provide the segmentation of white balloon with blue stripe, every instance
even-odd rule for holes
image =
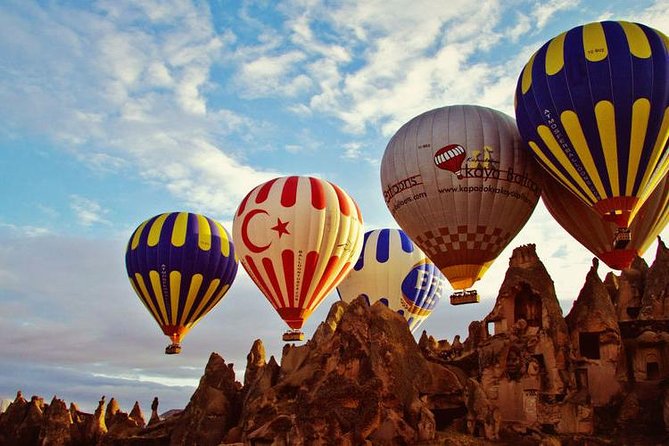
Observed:
[[[405,317],[412,332],[429,316],[441,297],[446,279],[439,270],[402,230],[398,229],[385,228],[372,230],[365,233],[362,251],[354,267],[337,288],[340,298],[349,303],[361,295],[365,295],[370,304],[379,301]]]

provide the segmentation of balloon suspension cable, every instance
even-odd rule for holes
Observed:
[[[304,340],[304,333],[298,329],[291,329],[289,330],[283,334],[282,339],[287,342],[302,341]]]
[[[614,238],[613,245],[613,249],[624,249],[630,243],[631,239],[631,230],[626,227],[618,227]]]
[[[476,303],[480,302],[480,296],[476,290],[460,290],[462,291],[457,291],[453,293],[450,297],[450,301],[451,305],[458,305]]]

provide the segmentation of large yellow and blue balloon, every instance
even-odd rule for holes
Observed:
[[[157,215],[145,221],[134,231],[128,243],[126,253],[126,267],[131,285],[149,312],[172,343],[165,351],[170,354],[179,353],[181,341],[188,331],[220,301],[233,283],[238,267],[234,246],[228,233],[220,223],[203,215],[185,212],[176,212]]]
[[[362,294],[366,296],[370,304],[379,301],[400,314],[405,318],[412,333],[429,316],[440,299],[447,280],[439,270],[402,230],[385,228],[370,231],[365,234],[362,251],[356,263],[351,271],[338,286],[337,290],[342,300],[349,303]]]
[[[669,132],[669,72],[668,41],[664,34],[645,25],[621,21],[603,21],[576,27],[549,40],[527,62],[518,80],[516,91],[516,118],[520,132],[541,165],[569,191],[597,212],[603,219],[613,222],[620,228],[627,228],[644,202],[669,171],[669,150],[667,143]]]

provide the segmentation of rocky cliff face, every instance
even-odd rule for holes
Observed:
[[[148,425],[138,403],[126,414],[113,399],[102,398],[94,414],[86,414],[56,398],[47,404],[37,396],[28,401],[20,394],[0,417],[0,445],[125,446],[176,445],[376,445],[487,444],[484,439],[496,440],[498,444],[560,444],[559,437],[571,444],[600,444],[593,434],[623,437],[630,444],[669,441],[663,426],[669,426],[669,372],[669,251],[661,242],[655,263],[649,268],[640,258],[627,270],[600,280],[595,261],[567,318],[563,317],[550,277],[532,244],[515,249],[494,307],[484,320],[471,322],[467,340],[437,340],[425,332],[417,345],[402,318],[379,303],[370,307],[362,298],[349,305],[337,302],[311,339],[303,346],[285,345],[280,361],[266,357],[262,341],[256,339],[248,355],[243,385],[236,381],[232,365],[213,352],[198,387],[184,410],[161,420],[158,414],[158,399],[154,400]]]

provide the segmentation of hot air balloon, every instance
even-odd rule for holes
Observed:
[[[126,253],[126,267],[130,282],[137,295],[156,321],[164,333],[173,342],[165,350],[165,354],[176,354],[181,352],[180,342],[190,329],[220,301],[233,283],[238,265],[234,246],[227,232],[220,223],[203,215],[185,212],[175,212],[157,215],[143,222],[133,233],[128,243]]]
[[[290,176],[273,179],[254,188],[242,201],[233,219],[233,235],[241,262],[251,278],[290,328],[283,338],[287,341],[302,340],[304,336],[300,330],[309,316],[350,270],[358,256],[362,245],[363,224],[361,215],[357,205],[350,196],[335,184],[316,178],[300,176]]]
[[[644,25],[621,21],[605,21],[578,26],[548,41],[532,56],[520,75],[516,90],[516,118],[520,132],[541,165],[558,181],[606,220],[615,223],[619,229],[614,241],[616,247],[623,248],[630,238],[629,225],[644,202],[669,171],[669,150],[667,143],[669,132],[669,59],[667,51],[668,39],[662,33]]]
[[[438,267],[456,290],[467,290],[482,276],[494,260],[525,224],[539,199],[540,191],[537,181],[537,169],[531,155],[524,150],[513,119],[503,113],[484,107],[469,105],[459,105],[435,109],[417,116],[400,128],[387,145],[381,164],[381,181],[385,202],[398,224]],[[455,293],[451,298],[451,304],[478,302],[478,294],[473,291]],[[452,161],[459,158],[460,166]]]
[[[369,303],[380,301],[391,309],[401,314],[407,321],[412,333],[429,316],[440,298],[445,284],[445,278],[439,270],[401,229],[377,229],[365,233],[362,250],[354,267],[337,288],[340,298],[349,303],[362,294],[366,295]]]
[[[542,199],[546,207],[558,223],[575,239],[611,268],[621,270],[629,267],[636,256],[642,255],[654,240],[662,231],[669,221],[669,177],[665,177],[654,191],[644,203],[629,228],[631,232],[631,239],[628,245],[623,249],[613,249],[611,242],[617,229],[614,223],[603,220],[598,214],[550,176],[546,175],[543,179],[542,186]]]

